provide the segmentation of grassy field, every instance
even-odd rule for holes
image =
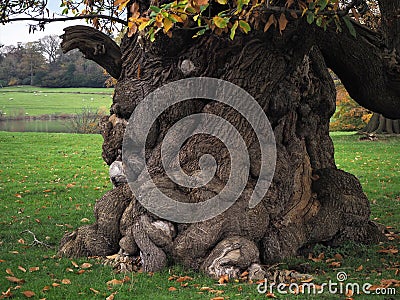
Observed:
[[[34,116],[46,114],[58,115],[65,114],[74,114],[80,112],[82,108],[87,107],[107,111],[112,103],[112,98],[113,89],[105,88],[46,88],[26,86],[18,86],[14,87],[0,88],[0,110],[8,116],[14,117],[24,115]]]
[[[257,294],[257,285],[244,282],[232,282],[222,285],[200,274],[177,267],[151,275],[138,273],[122,275],[113,273],[111,267],[104,266],[96,259],[75,259],[57,258],[55,255],[59,241],[63,234],[85,224],[93,222],[93,202],[111,188],[108,177],[108,169],[101,159],[101,135],[89,135],[0,132],[0,183],[0,292],[5,293],[10,287],[15,299],[25,299],[29,292],[35,292],[33,299],[104,299],[112,294],[117,299],[265,299],[266,295]],[[336,150],[336,160],[341,169],[354,173],[359,177],[371,201],[372,216],[381,222],[396,229],[389,229],[395,232],[399,228],[400,198],[400,139],[385,139],[375,142],[361,142],[353,134],[333,133]],[[398,239],[387,244],[372,246],[348,244],[335,249],[319,246],[314,249],[314,258],[324,253],[324,258],[312,260],[300,257],[285,261],[278,267],[288,269],[304,264],[315,277],[314,282],[319,285],[331,279],[335,282],[338,271],[346,272],[348,276],[347,282],[369,283],[380,286],[382,280],[399,279],[400,264],[397,251]],[[278,299],[346,299],[345,295],[284,295],[274,292]],[[45,242],[54,247],[50,249],[37,245],[31,245],[34,237],[23,230],[29,230],[35,234],[38,240]],[[175,280],[167,280],[172,275],[193,277],[185,287]],[[396,299],[396,296],[358,295],[354,299]],[[106,284],[113,279],[124,280],[123,284]]]

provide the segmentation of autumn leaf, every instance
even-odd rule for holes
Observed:
[[[117,293],[118,292],[115,292],[113,293],[109,296],[105,299],[107,300],[114,300],[114,298]]]
[[[83,263],[81,266],[81,268],[86,269],[90,268],[91,266],[92,268],[92,264],[88,263]]]
[[[118,6],[118,10],[122,11],[127,5],[128,4],[130,0],[115,0],[114,2],[114,6]]]
[[[227,21],[227,20],[221,17],[217,16],[213,17],[213,19],[214,24],[217,26],[217,27],[222,29],[227,27],[228,22]]]
[[[45,292],[50,290],[52,288],[49,286],[44,286],[42,290],[42,292]]]
[[[392,254],[396,254],[400,251],[399,250],[393,247],[390,247],[386,249],[381,249],[376,252],[380,253]]]
[[[35,294],[33,291],[31,291],[27,290],[27,291],[22,292],[25,297],[30,298],[36,295]]]
[[[30,267],[29,270],[29,272],[32,272],[39,271],[40,268],[38,267]]]
[[[25,273],[26,271],[26,269],[21,266],[18,266],[18,269],[23,272]]]
[[[61,283],[64,284],[71,284],[71,281],[69,279],[65,278],[66,279],[62,279]]]
[[[109,281],[108,280],[107,285],[118,285],[123,284],[123,281],[121,280],[113,279]]]
[[[341,262],[332,262],[327,266],[334,268],[340,267],[341,266]]]
[[[276,28],[277,22],[277,21],[274,15],[272,14],[271,14],[264,28],[264,32],[268,31],[268,30],[271,26],[272,25],[274,24]]]
[[[163,28],[164,33],[166,33],[173,27],[173,23],[169,18],[165,18],[164,21],[164,30]]]
[[[281,13],[280,17],[278,21],[279,25],[280,34],[282,34],[282,31],[285,30],[286,27],[288,23],[288,21],[284,13]]]
[[[52,286],[55,287],[57,287],[61,285],[59,283],[55,283],[56,282],[52,283]]]
[[[358,272],[363,270],[363,265],[361,265],[355,270]]]
[[[209,2],[209,0],[197,0],[196,3],[198,6],[203,6],[208,4]]]
[[[173,292],[171,291],[176,291],[177,289],[176,288],[171,286],[171,287],[168,288],[168,291]]]
[[[100,293],[98,292],[100,291],[93,289],[95,288],[89,288],[89,290],[96,294]]]
[[[7,268],[6,271],[6,273],[12,276],[14,276],[14,275],[11,269],[9,268]]]
[[[222,297],[213,297],[215,298],[211,298],[211,300],[223,300],[226,298]]]
[[[220,284],[224,284],[224,283],[229,281],[229,279],[228,275],[223,275],[219,278],[218,283]]]
[[[183,277],[179,277],[177,280],[176,278],[176,282],[181,282],[193,280],[193,278],[189,276],[184,276]]]
[[[266,297],[269,298],[278,298],[273,294],[275,293],[272,293],[268,292],[267,294],[266,292]]]
[[[8,276],[4,278],[8,279],[7,280],[13,283],[21,284],[25,282],[25,280],[24,279],[20,279],[16,277],[12,276]]]

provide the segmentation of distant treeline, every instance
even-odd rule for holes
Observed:
[[[81,53],[77,51],[71,51],[67,54],[63,54],[60,48],[60,39],[56,36],[46,36],[38,41],[24,44],[20,43],[16,46],[8,46],[0,45],[0,86],[25,85],[32,85],[46,87],[104,87],[106,81],[110,78],[101,67],[91,61],[84,59]]]

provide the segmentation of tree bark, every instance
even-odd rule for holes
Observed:
[[[373,114],[370,120],[364,129],[362,129],[362,132],[369,133],[385,134],[383,133],[391,134],[400,134],[400,131],[399,120],[393,120],[386,118],[383,116],[377,113],[373,113]]]
[[[180,187],[170,180],[163,170],[160,151],[163,138],[174,123],[186,116],[200,112],[217,115],[227,120],[237,128],[250,150],[250,171],[247,187],[235,204],[223,213],[206,221],[191,224],[177,223],[162,219],[148,212],[128,191],[128,185],[121,180],[106,198],[111,203],[118,201],[111,193],[117,192],[121,203],[116,206],[102,205],[104,198],[96,206],[96,223],[87,229],[80,229],[64,237],[60,246],[60,254],[73,255],[103,255],[115,253],[119,248],[128,255],[142,255],[145,271],[161,270],[169,260],[193,268],[202,270],[211,276],[226,274],[233,276],[242,270],[296,255],[306,248],[317,243],[338,245],[346,241],[373,243],[384,240],[384,236],[369,218],[370,212],[369,203],[358,180],[354,176],[336,168],[332,141],[329,136],[329,120],[335,109],[335,87],[324,60],[325,56],[333,66],[335,55],[327,56],[327,47],[336,37],[321,39],[316,43],[314,29],[299,22],[282,35],[256,32],[246,35],[238,34],[234,41],[216,36],[205,36],[193,40],[190,34],[174,34],[172,38],[161,36],[152,44],[137,34],[131,38],[124,37],[121,45],[122,57],[122,70],[115,91],[110,117],[103,119],[103,157],[108,164],[120,163],[123,134],[127,121],[138,104],[150,93],[166,83],[188,77],[205,76],[223,79],[239,86],[251,94],[263,109],[270,121],[275,135],[277,150],[276,169],[272,183],[266,195],[254,209],[248,207],[251,191],[258,179],[260,167],[260,150],[256,136],[242,116],[231,108],[218,102],[199,99],[184,102],[165,111],[159,118],[147,140],[147,166],[155,183],[167,194],[171,194],[181,201],[198,202],[205,201],[224,187],[230,173],[230,155],[223,143],[212,136],[196,135],[189,138],[180,151],[179,160],[186,173],[191,174],[199,170],[198,160],[204,154],[212,154],[219,166],[213,181],[203,187],[194,189]],[[99,241],[99,237],[113,243],[87,242],[94,240]],[[346,63],[339,57],[339,64]],[[322,53],[317,45],[322,45]]]

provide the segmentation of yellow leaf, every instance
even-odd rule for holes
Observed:
[[[118,6],[118,10],[122,11],[127,5],[128,4],[130,0],[115,0],[114,2],[114,6]]]
[[[227,21],[225,19],[218,16],[214,16],[216,17],[213,17],[213,21],[215,25],[219,28],[226,28],[227,26]]]
[[[281,35],[282,33],[282,31],[285,30],[285,29],[287,25],[288,21],[284,13],[283,12],[280,16],[278,23],[279,21],[279,28]]]
[[[222,5],[223,5],[227,4],[228,0],[217,0],[218,3]]]
[[[164,21],[164,33],[166,33],[173,27],[173,23],[169,18],[165,18]]]

